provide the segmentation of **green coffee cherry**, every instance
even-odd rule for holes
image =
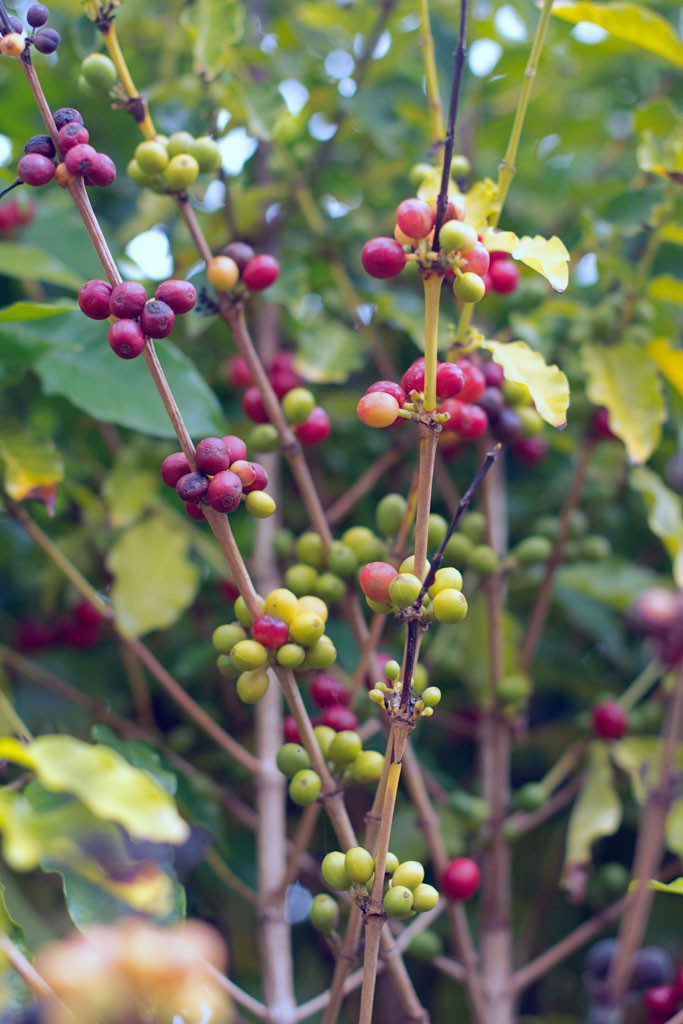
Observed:
[[[168,140],[167,146],[169,157],[173,157],[180,155],[191,154],[195,142],[194,138],[188,131],[179,131],[172,134]]]
[[[346,593],[346,586],[343,579],[331,572],[325,572],[320,575],[316,583],[315,593],[328,604],[335,604],[341,601],[344,597]]]
[[[367,605],[374,613],[387,615],[393,612],[393,605],[386,603],[377,602],[366,596],[365,599]]]
[[[435,686],[431,686],[424,689],[421,695],[421,699],[426,707],[435,707],[440,703],[442,696],[441,690]]]
[[[415,560],[413,554],[402,561],[399,568],[399,573],[406,573],[415,575]],[[429,570],[431,565],[428,559],[425,559],[424,566],[424,574],[426,575]]]
[[[529,678],[521,673],[510,673],[503,676],[498,685],[497,692],[498,701],[502,704],[507,705],[519,705],[524,703],[528,699],[531,689],[531,684]]]
[[[580,557],[590,561],[602,561],[610,556],[612,549],[608,539],[601,535],[589,535],[582,538],[579,542]]]
[[[261,667],[267,662],[268,656],[268,652],[266,648],[257,641],[246,639],[237,642],[232,648],[230,652],[230,658],[234,666],[241,671],[253,670]]]
[[[285,582],[288,588],[298,597],[314,592],[318,577],[318,573],[316,569],[311,566],[300,563],[296,563],[288,568],[285,573]]]
[[[461,591],[454,589],[443,589],[433,597],[433,614],[437,621],[449,624],[454,624],[460,622],[466,617],[468,610],[468,603]]]
[[[345,855],[345,866],[346,872],[352,883],[363,884],[369,880],[374,871],[374,859],[370,853],[365,849],[361,847],[353,847],[348,850]]]
[[[252,491],[246,495],[245,504],[246,512],[258,519],[266,519],[276,511],[276,504],[271,495],[264,491]]]
[[[295,387],[285,394],[282,400],[282,409],[289,424],[298,425],[306,421],[315,406],[315,397],[309,389],[302,387]]]
[[[144,172],[135,159],[132,159],[127,166],[127,174],[133,183],[142,188],[150,188],[156,185],[156,178]]]
[[[428,674],[426,668],[422,663],[419,663],[414,666],[413,672],[413,676],[411,683],[413,690],[416,694],[421,694],[428,684]]]
[[[556,540],[559,534],[560,523],[558,518],[554,516],[543,516],[536,520],[533,527],[533,533],[543,536],[552,541]]]
[[[306,806],[315,802],[319,795],[321,788],[321,781],[316,772],[311,769],[302,769],[296,773],[290,782],[289,789],[289,793],[290,797],[294,803],[300,806]]]
[[[450,172],[453,177],[458,178],[465,177],[471,173],[471,164],[468,158],[462,154],[458,154],[453,156],[451,163]]]
[[[475,796],[463,790],[457,790],[451,794],[451,802],[453,807],[459,815],[466,819],[469,826],[473,828],[478,829],[489,820],[490,816],[489,808],[487,802],[480,797]]]
[[[306,652],[305,648],[298,644],[292,643],[287,643],[277,650],[276,655],[276,659],[279,665],[286,668],[295,669],[301,666],[306,657]]]
[[[444,943],[440,936],[434,931],[430,929],[424,929],[412,938],[408,947],[408,953],[416,959],[425,962],[430,962],[437,956],[441,955],[444,950]]]
[[[242,596],[241,595],[237,597],[234,607],[235,616],[241,625],[246,628],[250,628],[253,622],[253,619]]]
[[[538,810],[544,806],[548,799],[548,795],[544,787],[539,783],[527,783],[520,787],[513,795],[513,806],[518,810],[526,812],[533,812]]]
[[[384,897],[383,902],[383,906],[386,913],[390,916],[401,918],[408,916],[412,910],[414,897],[412,891],[407,887],[400,885],[392,885]]]
[[[84,96],[91,99],[97,99],[99,95],[98,91],[92,88],[87,79],[80,73],[77,78],[77,87],[80,93]]]
[[[449,589],[462,590],[463,580],[460,571],[452,567],[443,567],[436,571],[433,582],[428,590],[429,597],[434,598],[440,591]]]
[[[501,388],[503,396],[508,404],[515,406],[524,406],[528,405],[530,395],[526,387],[517,383],[508,380],[504,380]]]
[[[265,695],[269,686],[269,678],[268,673],[262,670],[254,670],[250,671],[242,672],[239,676],[236,683],[236,690],[239,698],[243,703],[250,704],[254,704],[260,701]]]
[[[454,295],[466,303],[475,303],[481,300],[485,296],[486,287],[483,278],[473,272],[469,271],[454,279],[453,288]],[[460,223],[458,222],[448,222],[451,223]]]
[[[312,901],[309,916],[311,924],[319,931],[324,934],[328,934],[334,931],[338,927],[340,916],[340,912],[339,907],[335,899],[327,893],[322,893],[315,896]]]
[[[314,728],[314,734],[323,755],[326,759],[328,758],[331,744],[337,734],[331,727],[319,725]]]
[[[437,548],[442,542],[446,534],[448,528],[448,524],[444,517],[435,513],[429,514],[428,525],[428,545],[430,549]]]
[[[173,191],[182,191],[195,182],[199,174],[199,166],[196,160],[188,154],[184,153],[180,153],[171,159],[164,172],[165,180],[169,188]]]
[[[327,564],[330,571],[335,574],[345,579],[352,578],[358,567],[358,561],[353,551],[345,543],[338,541],[334,541],[330,546],[327,558]]]
[[[323,635],[325,631],[325,621],[321,616],[314,612],[308,612],[304,611],[296,615],[289,625],[289,630],[292,640],[307,648],[316,643]]]
[[[324,543],[321,536],[317,533],[310,531],[301,535],[297,540],[295,544],[295,551],[297,559],[301,562],[318,570],[322,570],[325,566],[326,560]]]
[[[237,677],[238,671],[233,664],[228,654],[220,654],[216,661],[217,667],[219,671],[224,677],[232,679]]]
[[[479,544],[483,542],[486,536],[486,519],[484,513],[477,511],[469,511],[464,517],[460,527],[461,533],[475,544]]]
[[[332,851],[325,856],[322,862],[321,867],[322,874],[325,881],[331,888],[340,891],[346,890],[351,886],[351,881],[348,876],[346,868],[345,855],[338,851]]]
[[[568,521],[569,535],[573,538],[579,538],[584,537],[587,532],[589,525],[588,516],[580,509],[575,509],[571,511]]]
[[[543,427],[543,420],[535,408],[519,406],[516,411],[520,418],[522,426],[522,437],[538,436],[542,431]]]
[[[193,140],[192,144],[189,150],[190,155],[194,157],[199,166],[200,173],[210,173],[218,168],[221,162],[221,155],[219,147],[215,140],[209,136],[203,136]]]
[[[412,166],[408,173],[408,181],[417,189],[422,183],[426,177],[434,171],[434,167],[426,163],[419,163]]]
[[[381,560],[384,555],[385,547],[376,535],[366,527],[356,526],[345,531],[341,539],[355,554],[360,565],[376,560]]]
[[[396,855],[389,851],[386,856],[385,867],[385,875],[393,876],[396,869],[399,865],[399,861]]]
[[[249,436],[248,445],[249,449],[258,452],[273,452],[277,450],[279,446],[279,436],[276,428],[270,424],[258,424],[253,427]]]
[[[424,881],[424,866],[418,861],[411,860],[409,861],[401,862],[392,874],[392,885],[397,886],[406,886],[408,889],[413,890]]]
[[[169,162],[169,156],[165,147],[157,141],[148,140],[138,144],[135,151],[135,159],[144,173],[153,176],[155,176],[164,170]]]
[[[433,909],[437,904],[439,900],[439,893],[437,889],[431,885],[424,883],[420,883],[413,891],[413,910],[416,912],[425,912]]]
[[[386,537],[393,537],[398,532],[407,511],[408,504],[406,499],[401,494],[391,493],[384,496],[379,502],[376,509],[376,522],[379,532]]]
[[[313,670],[321,670],[330,667],[335,661],[337,656],[337,652],[333,642],[328,636],[323,636],[308,649],[303,663],[301,668]]]
[[[473,548],[473,543],[471,539],[462,533],[456,533],[451,536],[448,541],[444,550],[444,562],[449,566],[459,566],[466,565],[470,554]]]
[[[392,580],[389,589],[389,595],[393,604],[397,607],[404,609],[409,607],[417,598],[420,592],[422,584],[419,578],[411,573],[407,572],[402,572]]]
[[[471,551],[468,560],[469,566],[481,575],[486,576],[491,574],[497,570],[499,566],[499,558],[495,551],[488,545],[482,544],[474,547]]]
[[[310,759],[308,754],[302,745],[295,743],[285,743],[278,751],[276,757],[276,762],[279,769],[287,778],[293,778],[296,773],[301,770],[310,768]]]
[[[545,562],[550,556],[552,552],[552,542],[547,538],[539,535],[537,536],[530,536],[521,541],[512,551],[511,553],[520,565],[528,565],[540,562]]]
[[[237,642],[247,639],[247,635],[245,630],[238,622],[226,624],[217,627],[212,634],[212,643],[216,651],[220,654],[229,654],[231,650]]]
[[[327,755],[334,763],[340,766],[345,766],[351,764],[361,752],[362,748],[362,742],[360,737],[357,732],[350,730],[343,730],[336,734],[330,745]]]
[[[395,681],[399,677],[401,669],[400,663],[392,659],[385,664],[384,671],[388,680]]]
[[[352,774],[354,781],[365,784],[371,784],[377,782],[381,777],[384,765],[384,758],[382,754],[377,751],[369,750],[363,750],[357,755],[352,764]]]
[[[273,546],[277,556],[283,558],[291,554],[294,546],[295,538],[291,531],[284,528],[281,528],[276,531],[273,541]]]
[[[81,64],[80,73],[92,89],[97,92],[108,93],[118,80],[118,73],[112,60],[103,53],[93,53],[85,57]]]
[[[467,225],[463,222],[454,219],[443,224],[439,236],[439,244],[441,248],[447,251],[461,250],[465,252],[471,251],[477,241],[477,233],[471,226]]]

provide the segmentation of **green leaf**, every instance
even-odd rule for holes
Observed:
[[[193,40],[194,70],[196,74],[213,78],[223,69],[228,55],[233,45],[241,39],[244,31],[245,12],[240,0],[198,0],[183,14],[183,23],[189,30]]]
[[[683,798],[678,798],[672,805],[667,816],[665,833],[666,837],[666,845],[669,850],[680,858],[683,858]]]
[[[0,242],[0,274],[8,277],[52,284],[78,291],[83,283],[80,277],[64,264],[48,252],[40,248],[13,242]]]
[[[114,468],[105,481],[103,491],[107,504],[112,525],[118,528],[130,525],[156,502],[159,476],[139,467],[136,454],[125,448],[118,457]]]
[[[78,871],[44,865],[61,877],[63,890],[68,913],[75,926],[83,930],[98,924],[113,923],[131,914],[131,910],[151,916],[165,923],[184,918],[186,904],[185,891],[174,876],[161,869],[155,862],[149,860],[139,864],[121,865],[127,871],[124,880],[108,879],[95,865]]]
[[[72,312],[78,308],[76,303],[61,300],[53,302],[36,302],[18,301],[0,310],[0,322],[23,322],[46,319],[68,312]]]
[[[662,756],[662,739],[657,736],[628,736],[611,745],[611,754],[618,767],[629,775],[635,799],[641,805],[651,789],[658,786],[660,781]],[[675,770],[683,769],[683,744],[678,745],[675,760]]]
[[[624,443],[630,461],[635,464],[646,462],[659,442],[662,424],[666,417],[661,382],[654,363],[646,351],[638,343],[625,341],[610,347],[583,345],[582,360],[587,377],[587,393],[592,403],[608,408],[610,428]]]
[[[573,867],[590,862],[592,848],[599,839],[615,834],[621,823],[622,812],[620,800],[615,788],[612,768],[607,749],[602,742],[594,742],[590,745],[586,770],[580,794],[571,811],[568,826],[565,857],[564,878],[566,883]]]
[[[96,817],[119,824],[135,839],[176,844],[184,842],[189,834],[189,828],[179,815],[173,798],[149,773],[131,766],[118,752],[104,745],[88,744],[70,736],[44,735],[25,745],[8,737],[0,740],[0,756],[31,768],[42,786],[51,793],[67,793],[77,798]]]
[[[132,361],[120,360],[113,356],[106,339],[106,327],[100,322],[89,321],[84,323],[81,314],[61,317],[57,327],[51,333],[53,348],[38,360],[36,368],[46,394],[59,394],[97,420],[113,423],[159,437],[170,438],[175,435],[142,357]],[[226,424],[216,396],[203,379],[193,362],[169,341],[163,341],[157,348],[158,355],[187,426],[192,434],[226,434]]]
[[[107,555],[107,567],[113,575],[112,598],[117,620],[126,632],[139,637],[151,630],[169,628],[193,602],[198,589],[200,576],[199,567],[189,558],[190,542],[186,533],[177,530],[169,518],[160,513],[128,529],[114,544]]]
[[[0,458],[4,471],[4,486],[10,497],[17,501],[22,501],[39,488],[49,487],[58,483],[63,479],[64,469],[61,456],[49,439],[39,438],[21,425],[1,425],[0,430]]]
[[[683,586],[683,503],[680,497],[670,490],[656,474],[642,466],[631,473],[631,484],[644,497],[648,510],[648,523],[653,533],[662,541],[672,560],[674,578],[679,586]]]
[[[679,895],[683,895],[683,877],[678,878],[669,883],[664,883],[657,880],[652,880],[648,883],[650,888],[654,890]]]
[[[295,361],[296,367],[308,381],[320,383],[344,383],[352,373],[362,367],[365,355],[366,342],[361,333],[334,320],[327,320],[308,329],[303,327],[298,336],[298,345]]]
[[[674,277],[670,275],[663,275],[651,279],[648,284],[648,294],[650,298],[667,302],[679,305],[683,305],[683,280]]]
[[[566,414],[569,404],[569,384],[566,376],[556,364],[547,365],[542,355],[529,347],[525,342],[519,341],[505,343],[485,340],[480,345],[491,353],[494,361],[502,367],[506,379],[522,385],[527,389],[538,412],[544,420],[554,427],[563,428],[566,424]]]
[[[664,58],[679,67],[683,67],[683,44],[670,24],[658,13],[638,4],[625,2],[597,3],[584,0],[574,3],[569,3],[564,0],[556,0],[552,8],[552,14],[571,23],[588,22],[601,26],[615,38]]]
[[[632,606],[634,594],[651,587],[661,585],[663,579],[651,571],[632,562],[624,562],[615,558],[598,564],[584,563],[561,566],[557,573],[557,588],[566,588],[576,594],[595,599],[621,613],[626,611]]]
[[[0,349],[2,356],[0,363],[0,387],[6,387],[16,382],[31,368],[42,354],[50,348],[50,342],[38,334],[34,334],[11,326],[2,326],[0,330]]]

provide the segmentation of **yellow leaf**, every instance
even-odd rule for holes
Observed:
[[[658,233],[661,241],[671,244],[683,245],[683,226],[674,222],[663,225],[660,229]]]
[[[648,294],[650,298],[657,300],[665,301],[679,305],[683,305],[683,280],[674,277],[670,275],[663,275],[653,278],[648,285]]]
[[[189,559],[190,542],[186,532],[178,530],[170,519],[162,514],[157,514],[127,530],[117,541],[108,554],[107,565],[114,577],[112,600],[118,622],[131,635],[140,636],[152,630],[169,628],[193,602],[199,585],[199,567]]]
[[[526,388],[539,414],[546,422],[555,427],[561,428],[566,425],[566,415],[569,404],[569,385],[566,376],[556,364],[548,365],[541,354],[532,349],[522,341],[503,343],[495,341],[483,341],[482,346],[490,352],[495,362],[501,366],[507,380],[520,384]]]
[[[564,291],[568,283],[568,265],[570,257],[564,244],[558,236],[552,236],[549,240],[538,235],[533,237],[527,236],[522,237],[514,247],[511,254],[514,259],[522,262],[545,277],[556,291]]]
[[[593,742],[590,747],[587,767],[581,791],[570,815],[567,833],[564,877],[566,881],[572,866],[585,864],[590,861],[592,847],[600,839],[614,834],[620,826],[622,813],[620,800],[614,786],[613,772],[606,746],[599,742]]]
[[[656,12],[638,4],[625,2],[597,3],[584,1],[573,3],[560,0],[552,6],[552,14],[571,23],[588,22],[601,26],[615,38],[662,57],[679,67],[683,67],[683,44],[668,21]]]
[[[63,478],[63,465],[61,457],[53,445],[51,441],[36,436],[18,426],[0,431],[0,458],[4,464],[4,485],[7,492],[15,501],[21,501],[37,488],[46,487],[59,483]]]
[[[497,191],[496,183],[490,177],[474,183],[470,190],[464,196],[466,213],[465,218],[466,222],[477,229],[480,233],[486,226],[488,219],[494,208]]]
[[[664,883],[657,880],[651,880],[649,883],[649,887],[654,890],[672,894],[683,895],[683,877],[680,877],[669,883]]]
[[[637,464],[646,462],[659,442],[662,424],[666,416],[661,383],[656,367],[646,350],[636,343],[624,342],[610,347],[584,346],[582,354],[583,365],[587,376],[586,394],[594,404],[608,408],[610,428],[624,442],[630,462]]]
[[[648,346],[648,353],[671,384],[683,395],[683,350],[673,348],[667,339],[657,338],[651,341]]]
[[[514,232],[508,231],[499,231],[487,226],[482,233],[482,240],[484,244],[489,251],[501,251],[511,254],[519,241],[518,237]]]
[[[430,173],[425,176],[417,192],[417,197],[426,202],[434,204],[440,191],[441,175],[441,170],[435,167]]]
[[[631,473],[631,484],[642,494],[648,509],[648,522],[652,531],[662,542],[671,557],[673,565],[673,576],[679,586],[683,586],[683,502],[679,496],[669,489],[655,473],[648,469],[642,467]]]

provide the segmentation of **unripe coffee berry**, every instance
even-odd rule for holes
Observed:
[[[433,599],[433,613],[438,622],[454,624],[461,621],[466,617],[468,609],[467,601],[464,595],[459,590],[451,589],[444,589],[437,593]]]
[[[143,285],[138,282],[126,281],[115,286],[111,292],[110,301],[110,314],[121,319],[134,319],[140,315],[147,300],[147,294]]]
[[[78,295],[78,303],[81,310],[88,317],[95,320],[103,320],[108,318],[110,314],[110,303],[112,292],[112,287],[107,281],[95,280],[87,281],[81,288]]]
[[[477,241],[470,252],[467,255],[461,266],[462,271],[470,272],[483,278],[489,269],[490,257],[487,249],[481,242]]]
[[[212,643],[215,650],[221,654],[229,654],[237,642],[247,639],[247,635],[243,627],[236,622],[221,625],[216,628],[212,635]]]
[[[352,774],[355,781],[364,784],[371,784],[379,781],[383,771],[384,761],[383,755],[377,751],[369,750],[363,750],[357,755],[352,764]]]
[[[245,507],[248,513],[258,519],[266,519],[276,511],[276,504],[272,496],[263,491],[252,491],[246,495],[245,503]]]
[[[469,225],[463,223],[459,220],[452,219],[442,225],[439,235],[439,244],[441,248],[450,251],[457,250],[463,253],[468,253],[473,249],[478,240],[476,230]]]
[[[333,851],[324,856],[321,866],[322,875],[326,883],[333,889],[340,891],[346,890],[350,887],[351,881],[348,876],[346,866],[345,855],[338,851]]]
[[[482,278],[471,272],[465,272],[460,277],[456,277],[453,284],[453,291],[456,297],[467,303],[475,303],[481,300],[485,294],[485,284]]]
[[[319,931],[324,934],[328,934],[335,930],[339,923],[340,913],[338,904],[333,897],[326,893],[320,893],[313,898],[311,905],[309,917],[312,925]]]
[[[413,860],[399,863],[392,875],[392,883],[395,885],[402,885],[412,890],[424,881],[424,867],[420,862]]]
[[[308,647],[315,643],[323,635],[325,628],[325,623],[322,617],[313,612],[303,612],[296,615],[289,625],[289,629],[291,637],[294,641]]]
[[[361,847],[352,847],[345,853],[345,867],[347,875],[352,883],[363,884],[369,880],[374,871],[374,859],[370,853],[365,849]]]
[[[421,883],[413,889],[413,904],[412,909],[416,912],[426,912],[432,910],[437,904],[439,900],[439,893],[436,888],[426,883]]]
[[[140,324],[146,336],[155,339],[161,339],[167,337],[171,332],[174,325],[175,315],[171,307],[161,300],[153,299],[146,303],[140,316]]]
[[[399,405],[394,397],[384,392],[368,393],[360,399],[357,406],[357,413],[360,420],[367,426],[375,428],[385,428],[390,426],[398,419]]]
[[[314,734],[319,747],[323,756],[328,758],[330,746],[336,735],[333,729],[323,725],[319,725],[314,728]]]
[[[279,263],[274,257],[267,254],[263,254],[255,257],[247,263],[242,273],[242,279],[244,283],[251,291],[258,291],[265,290],[273,284],[279,276],[280,268]]]
[[[220,166],[221,160],[221,155],[220,150],[215,140],[209,136],[203,136],[194,140],[190,151],[191,155],[195,158],[199,166],[200,173],[209,173],[215,170]]]
[[[262,667],[267,661],[268,657],[268,653],[265,647],[261,644],[254,640],[246,639],[237,642],[231,650],[230,657],[232,664],[241,671],[247,671],[256,669]]]
[[[211,480],[206,491],[206,495],[210,505],[217,511],[223,513],[230,513],[239,507],[243,491],[241,482],[238,476],[229,470],[216,473]]]
[[[315,802],[319,795],[321,788],[321,781],[316,772],[310,769],[304,769],[297,772],[290,782],[289,791],[290,797],[294,803],[300,806],[307,806]]]
[[[295,669],[301,666],[306,657],[306,650],[302,646],[292,643],[287,643],[277,651],[276,657],[277,663],[286,668]]]
[[[206,275],[209,282],[216,290],[226,292],[232,290],[238,282],[240,274],[239,268],[236,262],[228,256],[223,256],[219,255],[212,258],[208,263],[206,269]]]
[[[145,346],[145,336],[137,322],[129,319],[117,320],[110,327],[108,333],[108,342],[113,351],[120,357],[124,359],[131,359],[141,354]]]
[[[392,604],[399,608],[404,609],[409,607],[417,598],[420,592],[422,584],[418,577],[410,573],[400,573],[394,578],[389,586],[389,598]]]
[[[447,589],[461,590],[463,583],[462,574],[456,568],[450,567],[444,567],[437,570],[435,574],[434,579],[428,590],[429,596],[433,598],[440,592]]]
[[[248,704],[254,704],[261,700],[265,695],[269,686],[269,677],[267,672],[260,670],[253,670],[240,673],[236,683],[237,695],[242,702]]]
[[[315,405],[315,398],[311,391],[302,387],[295,387],[284,396],[282,402],[282,408],[286,418],[289,423],[296,425],[302,424],[307,420]]]
[[[347,730],[337,732],[331,743],[328,753],[329,758],[336,764],[342,766],[352,763],[362,750],[362,742],[360,736],[355,731]]]
[[[85,57],[81,64],[81,75],[93,90],[108,93],[118,80],[118,73],[112,60],[103,53],[92,53]]]
[[[172,157],[165,169],[164,174],[165,179],[168,186],[172,191],[182,191],[191,185],[197,178],[199,174],[199,165],[195,158],[186,153],[182,153]]]
[[[290,742],[283,745],[278,751],[276,757],[276,762],[279,769],[287,778],[293,778],[298,771],[310,768],[310,758],[304,747],[300,744]]]
[[[414,897],[412,891],[406,887],[401,885],[392,885],[384,897],[383,902],[383,907],[387,914],[394,917],[401,918],[408,916],[412,910]]]

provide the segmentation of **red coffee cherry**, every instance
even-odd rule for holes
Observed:
[[[536,465],[542,462],[546,457],[549,451],[548,444],[540,437],[520,438],[513,447],[513,451],[514,455],[527,465]]]
[[[325,709],[321,718],[321,724],[333,728],[336,732],[353,731],[358,727],[358,718],[348,707],[338,704],[329,707]]]
[[[460,857],[452,860],[445,869],[441,881],[441,888],[445,896],[450,899],[460,901],[469,899],[477,893],[480,883],[480,870],[475,861],[466,857]]]
[[[403,407],[407,399],[404,389],[398,384],[391,381],[380,380],[371,385],[367,390],[365,394],[371,394],[377,392],[383,392],[393,396],[397,402],[399,407]]]
[[[155,298],[167,304],[175,314],[182,315],[193,309],[196,303],[197,294],[195,287],[187,280],[169,279],[158,286],[155,293]]]
[[[416,198],[411,198],[399,203],[396,214],[396,222],[401,231],[410,238],[423,238],[428,236],[434,225],[435,209],[425,202]]]
[[[425,361],[423,357],[415,360],[404,374],[401,383],[403,389],[408,396],[411,391],[423,392],[425,385]]]
[[[230,454],[227,446],[221,438],[209,437],[199,442],[196,449],[196,465],[198,471],[209,475],[213,475],[229,468],[230,464]]]
[[[490,259],[488,251],[482,242],[477,241],[472,249],[466,256],[461,266],[462,272],[472,272],[482,277],[489,269]]]
[[[253,422],[261,424],[269,422],[269,417],[259,391],[257,387],[250,387],[244,393],[242,399],[242,407],[245,413]]]
[[[255,291],[265,290],[273,284],[279,276],[280,268],[279,262],[272,255],[264,254],[255,257],[247,263],[242,272],[241,276],[244,283],[250,290]]]
[[[175,452],[165,458],[161,465],[161,475],[164,482],[167,486],[174,488],[181,477],[192,472],[191,467],[184,453],[182,452]]]
[[[615,440],[616,438],[610,427],[609,417],[609,413],[607,409],[603,407],[599,407],[594,412],[590,427],[591,434],[595,437],[605,440]]]
[[[266,471],[262,465],[256,462],[247,463],[255,474],[253,481],[244,488],[244,493],[249,493],[253,491],[264,491],[268,484],[268,476]]]
[[[61,128],[58,133],[57,140],[60,151],[64,154],[76,146],[76,145],[85,144],[89,141],[89,133],[85,126],[75,121],[68,123]]]
[[[164,302],[154,298],[146,303],[140,316],[140,322],[145,335],[154,339],[163,339],[171,333],[174,325],[175,315],[172,309]]]
[[[116,179],[116,167],[114,161],[106,154],[98,152],[96,161],[94,166],[85,179],[86,185],[92,185],[98,187],[109,187]]]
[[[512,259],[497,259],[491,263],[488,273],[492,289],[497,293],[502,295],[509,294],[515,291],[519,283],[520,273],[518,268]]]
[[[110,303],[110,314],[121,319],[134,319],[140,315],[147,300],[147,294],[143,285],[133,281],[126,281],[115,286],[111,292]]]
[[[21,157],[17,165],[17,176],[24,183],[33,187],[40,187],[49,183],[54,177],[56,167],[53,161],[47,157],[37,153],[30,153]]]
[[[312,681],[310,691],[312,699],[321,709],[341,705],[348,705],[350,696],[343,683],[335,677],[321,672],[316,675]]]
[[[238,460],[230,464],[230,470],[240,478],[244,492],[255,483],[256,477],[256,470],[250,462],[243,460]]]
[[[441,407],[440,412],[449,412],[450,418],[444,425],[444,429],[448,431],[456,431],[463,439],[471,440],[481,436],[486,432],[488,425],[488,420],[485,412],[479,406],[468,404],[458,399],[448,399]]]
[[[652,1020],[659,1022],[663,1022],[667,1020],[675,1014],[678,1003],[675,986],[663,984],[647,989],[644,994],[644,1004],[648,1011]]]
[[[110,300],[112,293],[112,286],[106,281],[94,279],[87,282],[81,287],[78,296],[78,303],[81,310],[87,317],[96,320],[103,320],[108,318],[110,314]]]
[[[245,459],[247,454],[247,446],[237,435],[227,435],[222,438],[223,443],[227,446],[231,463],[236,461]]]
[[[274,616],[263,615],[256,618],[253,623],[251,630],[253,638],[267,648],[274,650],[279,648],[288,642],[289,636],[289,630],[287,624]]]
[[[314,445],[322,443],[330,433],[331,427],[329,417],[323,408],[319,406],[315,406],[304,423],[297,426],[294,431],[297,437],[303,444],[310,445]]]
[[[179,479],[176,485],[176,491],[181,499],[187,502],[196,502],[205,497],[209,488],[209,479],[203,474],[196,472],[190,472]]]
[[[369,275],[379,279],[387,279],[397,276],[403,269],[406,263],[406,255],[401,245],[393,238],[380,237],[369,240],[362,248],[361,262],[364,269]]]
[[[599,738],[616,740],[622,737],[628,729],[628,714],[616,701],[603,701],[594,708],[592,714],[592,725],[593,731]]]
[[[465,383],[459,397],[462,402],[469,403],[476,402],[483,392],[486,386],[486,379],[481,369],[466,359],[462,359],[457,363],[464,375]]]
[[[131,359],[141,354],[145,346],[145,337],[139,325],[135,320],[123,319],[117,321],[110,326],[108,333],[109,345],[118,356],[124,359]]]
[[[294,717],[288,714],[283,721],[283,737],[285,742],[294,743],[300,743],[301,741],[300,736]]]
[[[376,561],[365,564],[360,573],[359,580],[362,591],[369,599],[381,604],[389,602],[389,586],[399,573],[391,564],[381,561]]]
[[[437,365],[436,384],[436,391],[438,399],[444,399],[454,397],[460,394],[463,390],[465,386],[465,378],[461,368],[457,364],[451,363],[441,363]]]
[[[64,161],[69,172],[78,177],[83,177],[90,176],[96,169],[98,165],[99,155],[95,149],[88,144],[80,144],[75,146],[66,153]]]
[[[185,502],[185,511],[190,518],[197,521],[201,521],[206,520],[201,506],[193,502]]]
[[[209,502],[216,511],[226,513],[232,512],[239,506],[243,491],[242,484],[238,476],[230,470],[217,473],[211,480],[206,493]]]
[[[280,370],[275,372],[271,372],[271,382],[274,390],[280,399],[286,394],[301,383],[302,378],[292,370]]]
[[[253,381],[245,359],[241,356],[234,356],[228,361],[227,374],[229,383],[236,388],[245,388],[252,385]]]

